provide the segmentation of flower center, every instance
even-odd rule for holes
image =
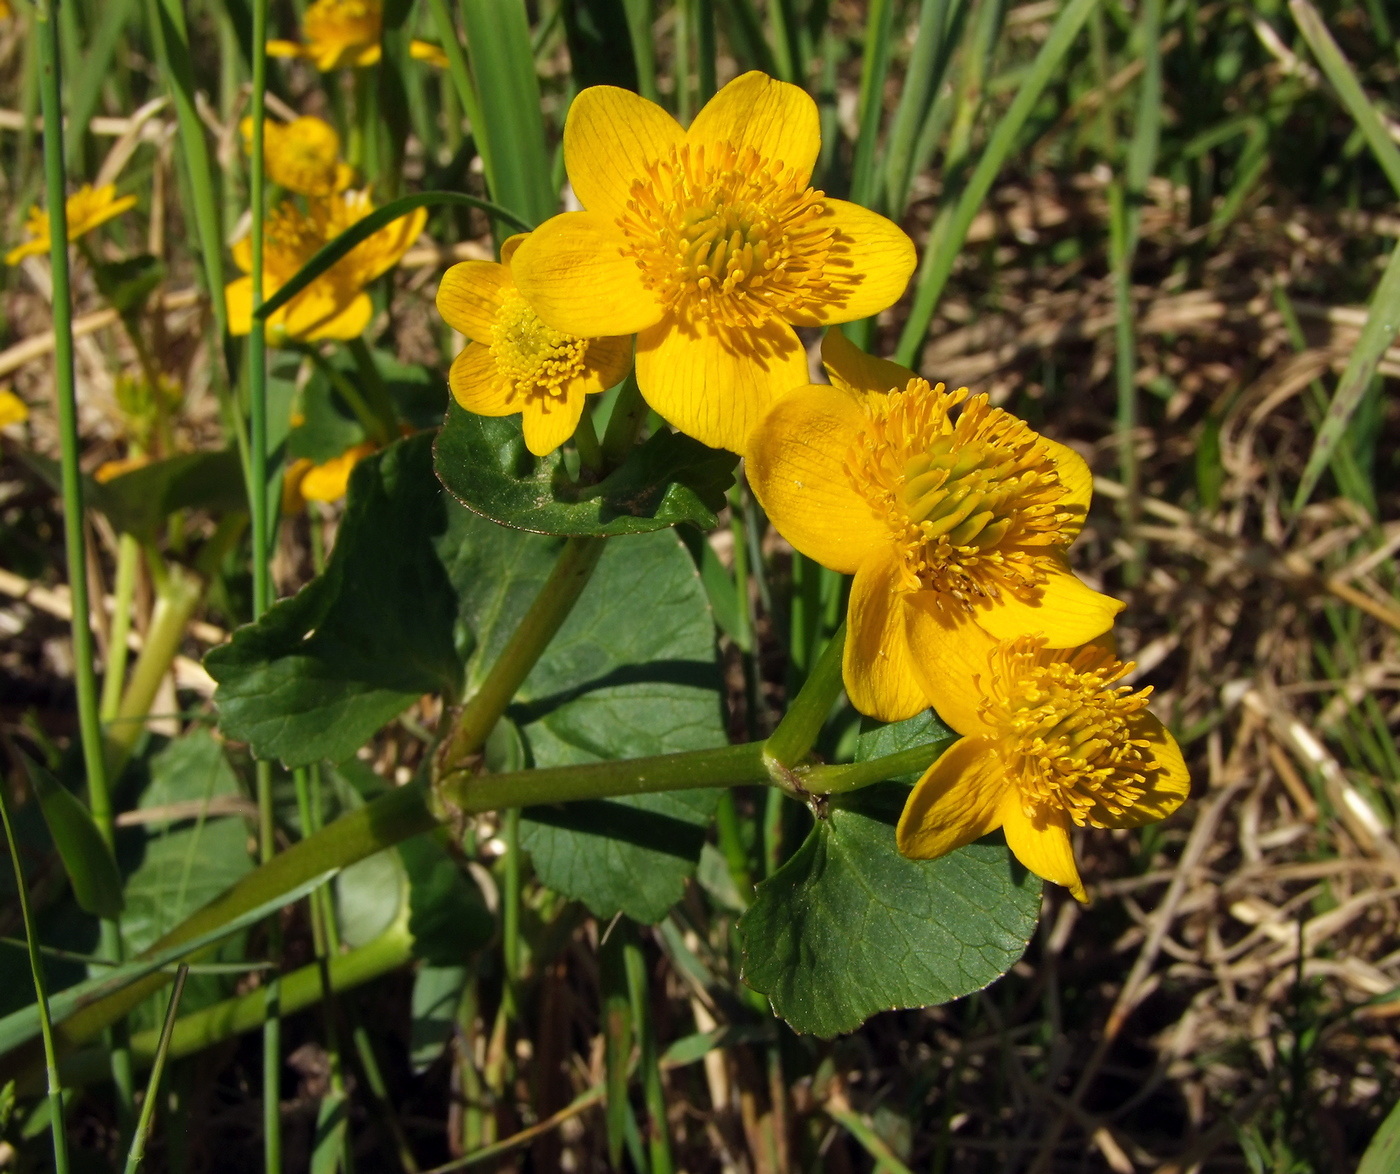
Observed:
[[[264,228],[264,267],[266,272],[279,286],[290,280],[311,257],[326,243],[327,237],[315,219],[304,215],[291,201],[284,201],[273,208],[268,214]]]
[[[382,27],[382,4],[376,0],[316,0],[306,10],[303,20],[304,33],[308,41],[339,43],[350,45],[369,44],[379,40]]]
[[[950,411],[968,396],[965,388],[950,392],[916,377],[904,389],[867,397],[871,418],[848,452],[845,468],[852,484],[892,529],[902,549],[904,589],[934,591],[969,608],[980,599],[995,599],[1004,591],[1031,602],[1048,573],[1050,548],[1069,543],[1064,528],[1074,517],[1063,505],[1064,490],[1052,457],[1042,438],[1021,420],[988,404],[985,394],[969,399],[954,422]]]
[[[564,397],[567,382],[582,373],[588,340],[551,329],[541,321],[514,287],[505,290],[493,327],[490,349],[500,375],[519,394]]]
[[[644,284],[671,310],[703,318],[723,327],[742,329],[760,325],[810,303],[828,290],[827,261],[833,247],[834,229],[823,224],[823,193],[805,185],[781,162],[764,159],[752,147],[740,151],[730,144],[672,147],[668,156],[648,164],[647,175],[632,182],[627,214],[616,221],[628,240],[622,252],[636,259]]]
[[[1002,731],[1000,757],[1019,789],[1025,814],[1033,817],[1039,807],[1063,809],[1079,826],[1105,827],[1138,801],[1147,789],[1148,775],[1161,767],[1146,739],[1132,737],[1131,720],[1145,709],[1152,689],[1115,685],[1135,666],[1120,661],[1099,645],[1086,645],[1070,653],[1046,654],[1043,636],[1002,642],[992,656],[992,684],[980,706],[983,717]]]

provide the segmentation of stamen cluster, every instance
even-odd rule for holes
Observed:
[[[902,389],[871,397],[869,425],[856,436],[846,458],[845,472],[879,517],[886,518],[902,550],[901,571],[906,591],[930,590],[970,608],[977,599],[997,599],[1003,591],[1027,601],[1046,577],[1046,549],[1068,543],[1063,529],[1073,516],[1062,508],[1063,493],[1055,464],[1041,438],[1021,420],[989,404],[986,395],[972,397],[955,420],[951,410],[967,399],[967,389],[949,391],[916,378]]]
[[[551,329],[542,322],[514,286],[504,289],[492,331],[490,347],[500,378],[519,395],[539,395],[562,396],[569,381],[583,372],[589,340]]]
[[[701,314],[730,329],[754,328],[797,309],[829,291],[828,259],[835,245],[835,229],[822,222],[823,193],[810,187],[780,161],[764,159],[753,148],[724,143],[673,146],[666,157],[649,162],[645,175],[632,181],[626,214],[616,220],[625,237],[622,253],[635,259],[644,283],[669,310]]]
[[[1077,826],[1112,827],[1145,794],[1151,775],[1162,768],[1147,739],[1134,735],[1134,719],[1146,709],[1152,690],[1116,685],[1136,666],[1119,661],[1100,645],[1086,645],[1066,659],[1045,662],[1043,637],[1025,637],[1001,645],[994,654],[988,691],[980,706],[984,722],[1003,733],[997,750],[1019,793],[1023,811],[1033,819],[1043,807],[1065,811]]]

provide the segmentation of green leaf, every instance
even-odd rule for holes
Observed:
[[[250,743],[260,757],[279,758],[288,766],[349,758],[365,739],[425,692],[454,693],[460,681],[460,658],[454,645],[455,595],[433,544],[447,530],[447,503],[430,470],[430,436],[420,436],[395,445],[378,456],[361,461],[352,473],[349,503],[325,572],[295,596],[274,605],[257,624],[239,629],[229,643],[210,652],[204,663],[219,684],[216,699],[223,729],[230,737]]]
[[[797,853],[774,875],[758,886],[754,902],[738,923],[744,982],[768,996],[774,1011],[798,1031],[828,1037],[852,1030],[879,1011],[944,1003],[985,987],[1010,968],[1023,953],[1037,922],[1041,882],[1017,864],[997,834],[932,862],[908,860],[896,851],[894,828],[909,788],[896,784],[882,784],[834,801]]]
[[[325,574],[208,656],[206,663],[220,685],[216,697],[225,733],[250,743],[257,754],[297,765],[323,758],[347,759],[368,736],[425,692],[466,693],[483,678],[549,574],[563,542],[495,524],[452,503],[431,473],[430,437],[418,435],[356,466],[345,519]],[[713,621],[693,563],[673,533],[653,532],[611,542],[569,618],[524,684],[511,710],[530,762],[547,767],[722,746]],[[540,880],[608,917],[621,909],[641,921],[655,921],[679,897],[698,856],[716,793],[692,791],[533,810],[523,824]]]
[[[88,808],[41,765],[21,752],[21,756],[44,818],[78,903],[85,911],[107,919],[117,918],[123,910],[121,880],[112,851],[98,829]]]
[[[125,318],[140,310],[153,290],[158,286],[165,276],[164,268],[159,259],[150,254],[142,254],[116,261],[99,262],[94,269],[94,276],[99,289],[110,306]]]
[[[1400,1168],[1400,1103],[1396,1103],[1372,1139],[1362,1158],[1355,1174],[1391,1174]]]
[[[438,966],[428,965],[420,968],[415,975],[411,997],[410,1058],[414,1074],[420,1075],[437,1060],[454,1033],[462,993],[471,971],[465,966]]]
[[[298,417],[287,437],[287,456],[292,459],[305,458],[317,463],[329,461],[365,439],[366,432],[353,410],[334,387],[324,371],[316,367],[302,390]]]
[[[435,447],[435,468],[445,487],[464,505],[487,518],[519,529],[564,536],[638,534],[688,521],[708,530],[717,524],[715,512],[722,507],[737,457],[710,449],[688,437],[663,429],[633,451],[622,465],[599,483],[577,485],[565,470],[562,450],[537,459],[526,451],[519,416],[489,418],[465,411],[452,402]]]

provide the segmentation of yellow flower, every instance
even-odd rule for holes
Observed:
[[[302,24],[303,43],[271,39],[265,48],[271,56],[308,58],[322,73],[345,67],[368,67],[379,63],[382,53],[381,38],[383,17],[382,0],[316,0],[305,11]],[[410,56],[442,68],[447,66],[447,56],[438,46],[415,40],[410,43]]]
[[[418,208],[370,236],[268,318],[268,337],[275,342],[290,340],[352,339],[362,334],[369,324],[373,307],[364,287],[396,264],[422,231],[427,210]],[[374,210],[367,191],[350,191],[324,198],[311,198],[305,213],[288,200],[274,208],[266,220],[264,238],[264,299],[272,296],[324,245]],[[249,334],[252,320],[252,277],[242,277],[226,287],[231,334]],[[234,262],[246,273],[251,271],[251,239],[245,238],[233,245]]]
[[[104,462],[94,470],[93,477],[99,484],[104,484],[118,477],[151,464],[151,456],[141,453]]]
[[[587,394],[601,392],[623,380],[632,362],[631,338],[621,337],[587,339],[553,330],[541,321],[518,291],[512,276],[512,260],[525,235],[509,237],[501,249],[501,264],[473,260],[454,265],[444,276],[437,295],[438,309],[449,325],[472,340],[452,364],[449,380],[454,396],[465,410],[492,417],[522,413],[525,442],[532,454],[543,456],[553,451],[576,431]]]
[[[900,853],[915,858],[940,857],[1001,827],[1011,850],[1026,868],[1086,899],[1070,843],[1070,827],[1130,828],[1163,819],[1179,807],[1189,792],[1189,776],[1175,739],[1146,708],[1151,689],[1136,691],[1117,683],[1134,667],[1117,660],[1106,639],[1075,649],[1047,650],[1043,637],[1029,636],[1009,641],[987,641],[977,650],[970,644],[931,644],[919,647],[931,670],[948,681],[938,703],[939,715],[963,737],[948,749],[914,786],[897,826]]]
[[[378,446],[367,441],[356,445],[328,461],[318,465],[313,465],[302,474],[299,483],[299,494],[305,501],[332,502],[346,495],[349,478],[354,467],[362,458],[376,451]]]
[[[290,191],[312,196],[331,196],[348,188],[353,180],[353,170],[339,158],[341,141],[334,128],[319,118],[306,115],[284,125],[267,119],[264,124],[264,153],[268,178],[274,183]],[[241,125],[246,151],[252,149],[253,123],[251,118],[244,118]]]
[[[113,183],[96,189],[86,184],[66,200],[66,214],[68,239],[72,241],[131,208],[138,202],[136,196],[130,195],[118,198]],[[6,254],[6,264],[15,265],[26,256],[46,254],[51,248],[49,216],[46,209],[36,205],[31,208],[26,224],[27,239]]]
[[[30,413],[27,403],[7,388],[0,388],[0,429],[6,428],[23,423],[29,418]]]
[[[672,424],[708,444],[740,451],[771,401],[807,380],[806,355],[792,326],[817,326],[863,318],[891,305],[903,292],[916,260],[912,243],[897,225],[857,205],[829,198],[808,185],[819,147],[818,110],[810,97],[796,87],[751,71],[728,84],[703,108],[687,132],[659,107],[625,90],[600,85],[582,91],[569,110],[564,133],[564,158],[573,189],[586,210],[555,216],[530,235],[513,264],[517,284],[545,323],[560,331],[586,337],[638,333],[636,362],[639,387],[651,406]]]
[[[0,20],[9,20],[13,14],[12,8],[8,0],[0,0]]]
[[[832,384],[801,387],[778,402],[757,430],[746,458],[749,480],[777,530],[798,550],[833,570],[854,575],[843,673],[848,694],[856,708],[885,722],[909,718],[928,704],[921,650],[934,643],[1043,633],[1051,647],[1077,646],[1107,631],[1122,604],[1087,588],[1069,569],[1064,552],[1083,527],[1093,482],[1085,462],[1073,451],[1032,431],[1024,422],[967,391],[933,387],[901,366],[865,355],[833,329],[822,346]]]

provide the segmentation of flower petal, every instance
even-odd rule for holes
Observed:
[[[833,384],[855,394],[882,393],[904,389],[915,376],[914,372],[894,362],[869,355],[859,349],[840,330],[830,329],[824,334],[821,350],[823,365]]]
[[[659,301],[644,287],[637,264],[621,252],[622,234],[604,214],[577,211],[553,217],[531,233],[513,255],[510,269],[517,286],[542,320],[554,329],[584,337],[615,336],[636,333],[659,322],[664,312]]]
[[[898,556],[891,547],[876,551],[856,572],[848,609],[848,633],[843,656],[843,676],[849,700],[856,709],[883,722],[903,721],[929,707],[915,671],[906,622],[907,594],[900,588]]]
[[[297,296],[285,309],[284,329],[288,337],[307,341],[332,340],[348,340],[360,337],[368,327],[373,316],[373,304],[368,294],[361,292],[345,302],[341,302],[338,296],[330,291],[319,291],[315,283],[304,293]]]
[[[501,306],[502,289],[511,284],[510,272],[504,265],[486,261],[465,261],[451,267],[444,275],[439,286],[436,299],[438,311],[451,327],[470,339],[484,341],[491,339],[497,313]]]
[[[499,248],[500,263],[504,265],[509,266],[516,251],[522,242],[530,235],[523,232],[514,234],[504,240]]]
[[[449,370],[449,385],[455,399],[461,407],[476,414],[495,417],[509,415],[521,411],[523,399],[508,382],[501,378],[489,346],[480,342],[473,342],[457,355]]]
[[[229,333],[234,336],[243,336],[251,333],[252,311],[252,278],[245,276],[227,284],[225,290],[225,299],[227,307]],[[237,250],[235,245],[235,258]]]
[[[913,654],[911,664],[926,699],[945,723],[964,736],[985,736],[993,731],[980,714],[980,701],[986,694],[991,668],[988,659],[997,642],[963,609],[927,590],[906,595],[906,627]]]
[[[746,147],[753,147],[762,160],[778,162],[790,169],[802,185],[808,183],[820,149],[820,121],[815,101],[801,88],[772,78],[758,71],[750,71],[729,82],[699,111],[686,136],[687,143],[706,145],[728,143],[741,151]]]
[[[1059,507],[1076,515],[1076,522],[1064,526],[1067,536],[1067,545],[1078,537],[1087,516],[1092,496],[1093,484],[1092,474],[1086,462],[1077,452],[1065,445],[1041,436],[1042,441],[1049,451],[1056,466],[1056,471],[1065,492]]]
[[[1017,788],[1007,789],[1002,799],[1001,814],[1004,833],[1009,847],[1022,865],[1043,878],[1066,887],[1077,900],[1087,903],[1087,896],[1078,872],[1069,833],[1070,819],[1063,810],[1041,806],[1033,817],[1026,815]]]
[[[789,320],[797,325],[815,326],[851,321],[870,316],[894,304],[902,295],[915,268],[916,254],[912,240],[894,222],[855,203],[826,198],[821,223],[835,230],[835,238],[825,266],[825,276],[831,284],[818,301],[808,302],[797,311],[788,311]]]
[[[781,398],[754,431],[746,457],[746,477],[775,527],[796,549],[825,566],[845,574],[853,574],[880,543],[890,541],[889,531],[851,484],[844,470],[845,457],[855,437],[868,418],[853,395],[829,385],[807,385]]]
[[[579,422],[584,404],[584,396],[557,397],[548,395],[530,396],[523,406],[523,430],[527,448],[535,456],[545,456],[552,452],[572,436]]]
[[[590,341],[583,358],[584,369],[570,384],[579,384],[584,394],[594,394],[608,389],[618,384],[627,376],[633,365],[633,341],[630,336],[597,338]]]
[[[577,199],[587,211],[603,214],[610,220],[625,213],[632,183],[645,175],[649,164],[668,155],[672,147],[681,145],[686,133],[663,108],[629,91],[611,86],[599,85],[586,88],[574,99],[566,118],[563,140],[566,168]]]
[[[906,803],[897,826],[897,846],[903,856],[918,859],[934,859],[983,837],[1001,824],[1001,799],[1009,784],[991,741],[985,738],[963,738],[947,749],[916,784]]]
[[[720,334],[706,321],[682,324],[670,317],[638,334],[635,368],[640,390],[650,406],[675,427],[710,446],[743,453],[750,436],[776,399],[808,381],[805,353],[792,328],[777,321],[747,331]]]
[[[1145,711],[1134,717],[1131,732],[1133,738],[1147,740],[1161,768],[1149,775],[1148,788],[1132,807],[1126,809],[1121,816],[1104,822],[1113,827],[1133,828],[1164,819],[1181,806],[1190,793],[1190,777],[1179,747],[1175,739],[1154,715]]]
[[[1125,604],[1089,588],[1071,571],[1061,555],[1055,555],[1049,576],[1039,589],[1035,603],[1026,603],[1004,592],[998,599],[979,603],[976,613],[977,622],[997,639],[1014,639],[1024,635],[1043,633],[1050,648],[1074,647],[1086,643],[1107,631]]]

